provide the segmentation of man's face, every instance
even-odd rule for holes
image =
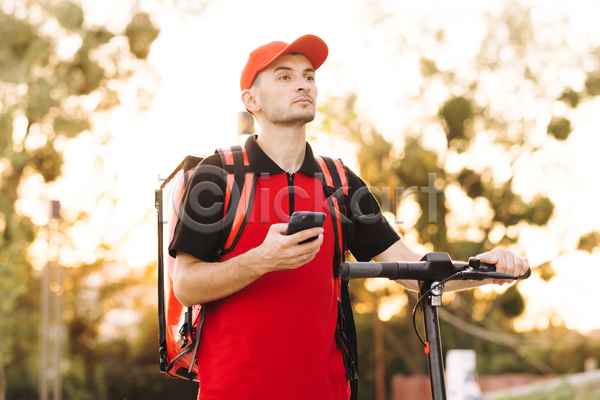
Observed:
[[[315,117],[317,96],[318,92],[315,82],[315,72],[310,61],[304,56],[300,54],[288,54],[279,58],[259,73],[253,85],[257,100],[266,119],[275,125],[290,126],[300,126],[312,121]]]

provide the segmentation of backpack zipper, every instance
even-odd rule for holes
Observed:
[[[295,210],[294,188],[294,177],[295,173],[292,173],[286,172],[287,177],[288,181],[288,188],[289,210],[289,216],[291,216]]]

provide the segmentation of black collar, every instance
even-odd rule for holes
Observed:
[[[258,135],[250,135],[246,141],[245,145],[250,165],[255,174],[275,174],[284,173],[285,171],[281,168],[270,158],[264,152],[260,147],[256,141]],[[310,176],[315,176],[315,174],[321,172],[314,157],[314,154],[309,144],[306,143],[305,157],[303,163],[297,172]]]

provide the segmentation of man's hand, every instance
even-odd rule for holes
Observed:
[[[273,271],[299,268],[314,258],[323,242],[323,228],[308,229],[289,236],[284,236],[288,224],[276,224],[271,226],[265,239],[260,246],[240,255],[222,262],[205,262],[193,256],[179,251],[175,260],[174,289],[176,295],[182,305],[187,306],[204,303],[223,298],[244,288],[264,274]],[[298,243],[314,236],[319,236],[316,240],[301,245]]]
[[[529,263],[526,257],[519,257],[510,251],[499,248],[492,249],[494,250],[477,255],[478,258],[483,262],[496,265],[496,271],[503,273],[520,276],[526,273],[529,268]],[[513,282],[513,280],[502,280],[494,279],[493,283],[500,285]]]
[[[296,269],[309,262],[316,256],[323,242],[323,228],[313,228],[304,230],[288,236],[285,235],[288,224],[283,223],[272,225],[263,243],[257,248],[253,250],[257,264],[259,274],[261,275],[268,272],[281,270]],[[313,241],[302,244],[298,243],[315,236],[318,238]]]

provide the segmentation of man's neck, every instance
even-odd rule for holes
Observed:
[[[295,173],[301,166],[304,160],[306,147],[306,139],[305,126],[300,127],[278,127],[275,129],[270,129],[262,130],[257,139],[257,143],[269,158],[271,158],[280,168],[289,173]]]

